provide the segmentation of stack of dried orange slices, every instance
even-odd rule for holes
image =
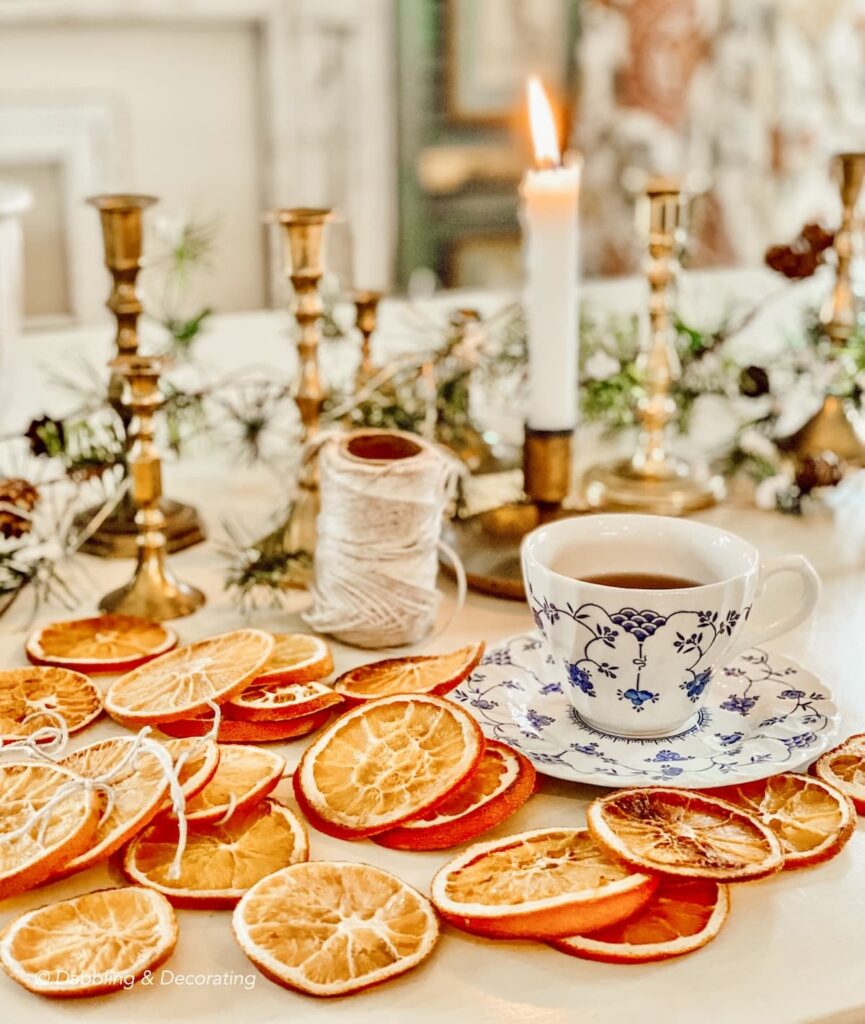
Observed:
[[[325,642],[309,634],[269,634],[257,629],[242,629],[209,638],[172,650],[116,679],[105,695],[105,709],[118,721],[131,728],[156,724],[166,734],[176,738],[205,737],[213,731],[214,707],[219,707],[218,741],[228,743],[274,742],[305,735],[320,727],[343,699],[319,681],[332,670],[332,657]]]
[[[373,837],[382,845],[409,850],[439,849],[467,841],[495,826],[517,810],[530,797],[535,785],[535,770],[525,757],[501,743],[486,743],[475,720],[458,705],[430,693],[397,694],[366,701],[340,717],[318,735],[305,752],[293,777],[296,798],[307,819],[320,831],[345,840]]]
[[[699,949],[717,935],[729,912],[729,884],[764,878],[776,872],[818,864],[838,854],[852,835],[856,814],[847,796],[828,784],[805,776],[786,773],[763,780],[731,787],[709,794],[662,787],[618,790],[593,801],[587,812],[588,828],[541,829],[471,846],[439,871],[432,883],[432,900],[445,920],[464,930],[492,938],[536,938],[570,955],[613,963],[644,963],[678,956]]]

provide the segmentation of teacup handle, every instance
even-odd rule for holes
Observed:
[[[793,554],[776,558],[761,565],[757,590],[755,597],[755,605],[764,592],[767,582],[774,576],[784,573],[791,573],[799,576],[803,584],[804,593],[797,608],[759,629],[746,627],[738,643],[729,656],[734,657],[748,649],[762,644],[788,632],[807,619],[815,608],[821,589],[820,579],[810,562],[803,555]]]

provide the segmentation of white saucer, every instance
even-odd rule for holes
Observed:
[[[625,738],[600,731],[584,721],[566,699],[567,685],[535,632],[516,635],[490,650],[473,674],[451,695],[476,717],[486,736],[505,742],[524,753],[541,773],[558,778],[607,787],[660,783],[669,786],[708,788],[766,777],[808,763],[827,748],[838,727],[839,715],[828,688],[811,672],[782,655],[753,648],[718,672],[692,725],[677,735],[659,738]]]

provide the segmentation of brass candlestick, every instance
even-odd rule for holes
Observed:
[[[176,579],[166,563],[165,516],[161,508],[162,490],[161,459],[154,441],[155,429],[154,416],[164,400],[159,388],[159,379],[167,360],[130,353],[117,357],[108,365],[129,387],[129,408],[131,413],[129,458],[137,533],[137,564],[134,576],[128,584],[106,595],[99,604],[102,611],[123,613],[158,620],[172,619],[190,614],[205,604],[205,597],[199,590]]]
[[[836,159],[840,172],[841,222],[834,239],[836,255],[836,280],[832,291],[821,309],[820,318],[824,334],[834,346],[844,347],[857,325],[857,310],[851,275],[856,226],[856,209],[865,179],[865,152],[840,153]],[[793,434],[778,441],[778,447],[794,456],[799,471],[810,460],[820,460],[828,453],[847,464],[865,465],[865,445],[851,422],[843,400],[836,395],[827,395],[817,413]]]
[[[586,499],[591,506],[672,515],[682,514],[712,505],[724,495],[722,478],[710,476],[704,467],[695,466],[668,453],[666,439],[668,427],[677,409],[670,391],[680,372],[671,314],[673,288],[678,267],[675,251],[681,228],[682,195],[677,183],[663,179],[652,179],[646,186],[649,220],[647,280],[649,284],[649,342],[640,359],[645,381],[645,393],[638,406],[639,435],[636,450],[630,459],[589,469],[584,480]]]
[[[295,299],[294,313],[298,326],[299,381],[295,397],[302,425],[302,443],[306,443],[317,434],[324,395],[318,366],[319,322],[324,310],[318,287],[324,271],[323,258],[324,225],[334,217],[330,209],[290,208],[276,210],[271,218],[282,227],[285,271],[294,289]],[[298,489],[291,516],[282,537],[285,551],[312,554],[315,548],[316,524],[319,508],[317,461],[313,457],[302,462],[298,475]],[[297,574],[300,582],[309,582],[311,571]]]
[[[372,360],[371,349],[371,337],[377,326],[378,305],[383,297],[383,293],[370,290],[362,290],[354,292],[353,297],[356,313],[356,326],[361,336],[361,356],[355,379],[355,385],[358,390],[368,382],[375,372],[375,367]]]
[[[520,563],[520,545],[525,535],[544,522],[575,514],[579,511],[567,505],[571,489],[572,448],[573,430],[556,431],[536,430],[526,425],[523,451],[524,500],[505,504],[482,513],[452,520],[445,529],[445,537],[462,558],[469,587],[481,593],[511,600],[523,600],[525,596]],[[442,566],[447,568],[448,562],[442,561]]]
[[[137,289],[137,280],[141,265],[143,224],[143,212],[159,200],[152,196],[127,194],[106,194],[86,200],[99,211],[104,244],[105,264],[112,277],[112,289],[106,305],[116,318],[115,344],[118,356],[135,355],[138,350],[138,319],[143,309]],[[126,495],[95,532],[84,541],[81,550],[102,557],[134,557],[136,553],[135,507],[130,495]],[[169,551],[181,550],[206,539],[203,526],[196,510],[191,506],[164,498],[162,508],[166,519],[165,532]],[[123,425],[128,441],[131,413],[123,401],[124,377],[114,369],[109,380],[108,398]],[[88,509],[76,517],[76,526],[85,529],[99,509]]]

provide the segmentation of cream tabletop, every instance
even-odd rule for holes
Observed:
[[[456,1022],[472,1024],[559,1024],[597,1021],[630,1024],[757,1024],[843,1024],[865,1021],[865,975],[859,962],[865,907],[865,830],[861,825],[846,851],[825,866],[733,888],[731,917],[716,941],[693,956],[656,965],[618,967],[573,959],[537,943],[481,941],[448,927],[428,963],[381,988],[338,1001],[318,1001],[280,988],[254,971],[231,936],[229,913],[181,910],[178,949],[151,983],[104,997],[66,1004],[39,999],[0,976],[0,1020],[3,1024],[81,1020],[133,1024],[235,1020],[250,1024],[284,1020],[300,1024],[344,1020],[357,1024]],[[833,692],[842,713],[841,735],[865,730],[865,585],[865,558],[826,513],[802,519],[725,504],[700,518],[738,532],[756,544],[764,556],[801,551],[811,559],[823,579],[823,593],[813,620],[772,646],[810,667]],[[208,606],[176,624],[183,641],[248,624],[282,630],[304,628],[297,612],[262,610],[245,619],[223,589],[224,557],[220,552],[221,524],[228,519],[261,526],[278,506],[281,485],[266,468],[238,467],[211,445],[167,467],[167,491],[200,507],[212,540],[173,558],[175,571],[207,592]],[[97,365],[108,348],[108,327],[27,335],[17,353],[6,353],[2,376],[4,430],[20,426],[47,406],[60,412],[70,401],[45,389],[44,370],[71,366],[76,353],[86,353]],[[223,372],[254,362],[289,366],[290,352],[283,315],[263,312],[219,318],[201,346],[202,358]],[[479,638],[491,643],[532,626],[527,608],[521,605],[472,595],[442,636],[421,650],[442,651]],[[383,849],[369,841],[348,843],[311,831],[311,857],[364,861],[385,867],[425,892],[448,852],[411,854]],[[537,826],[582,824],[587,802],[601,790],[542,778],[539,795],[496,831],[501,835]],[[0,905],[0,929],[16,913],[43,903],[123,882],[115,866],[102,866]],[[128,563],[81,558],[82,613],[94,609],[101,594],[124,581],[131,571]],[[22,642],[30,608],[25,596],[0,621],[2,666],[24,665]],[[123,730],[102,719],[76,739],[76,746]],[[370,658],[367,653],[335,646],[337,672]],[[305,742],[276,745],[294,767]],[[443,617],[453,609],[453,588],[444,581]],[[37,622],[64,617],[57,607],[42,609]],[[780,588],[768,596],[770,605],[793,599]],[[280,788],[290,803],[289,785]]]

